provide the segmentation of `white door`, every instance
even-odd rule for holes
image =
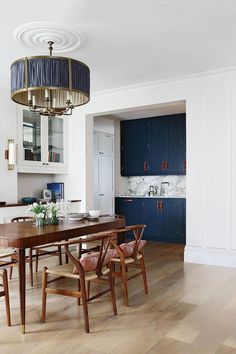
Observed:
[[[99,196],[104,196],[108,197],[109,196],[113,196],[113,190],[114,192],[113,183],[113,157],[107,156],[99,156],[98,161],[98,188]]]
[[[99,134],[99,153],[105,155],[109,156],[113,156],[114,152],[113,141],[114,141],[113,136],[105,134]]]

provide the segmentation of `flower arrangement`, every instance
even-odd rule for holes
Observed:
[[[54,225],[59,223],[58,222],[59,212],[57,205],[55,203],[51,203],[43,204],[33,203],[33,204],[29,206],[27,212],[34,215],[35,219],[35,225],[39,227],[45,225],[48,220],[49,222],[49,223]]]
[[[30,205],[28,210],[26,211],[29,213],[33,214],[35,218],[35,222],[37,226],[43,226],[46,222],[46,220],[48,209],[47,205],[37,204],[39,203],[32,203],[34,204]]]
[[[59,209],[57,204],[51,202],[47,204],[48,208],[48,215],[50,223],[50,224],[54,225],[58,224],[59,220],[59,216],[60,214]]]

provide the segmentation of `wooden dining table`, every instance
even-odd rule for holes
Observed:
[[[25,334],[26,314],[26,274],[25,269],[26,253],[26,249],[36,246],[80,237],[99,232],[122,228],[125,226],[125,218],[121,216],[103,216],[105,217],[100,217],[98,221],[90,221],[86,220],[80,221],[73,221],[61,220],[58,225],[46,225],[42,227],[36,227],[32,222],[12,223],[0,224],[0,246],[5,247],[11,247],[16,248],[18,252],[19,286],[20,310],[21,332]],[[121,242],[122,240],[117,240]]]

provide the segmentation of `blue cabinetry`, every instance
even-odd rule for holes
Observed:
[[[126,176],[149,175],[180,175],[186,173],[186,123],[185,114],[177,114],[168,116],[156,117],[126,121],[121,121],[121,175]]]
[[[117,197],[115,204],[116,213],[126,216],[126,225],[140,224],[143,223],[147,225],[144,234],[144,239],[163,242],[185,243],[186,235],[186,217],[185,219],[186,211],[186,202],[184,198],[122,198]]]
[[[121,174],[127,176],[147,175],[148,170],[147,158],[148,154],[147,123],[148,123],[146,119],[136,119],[138,120],[124,121],[121,122]]]

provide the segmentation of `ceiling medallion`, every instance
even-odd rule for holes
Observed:
[[[11,98],[15,102],[29,107],[30,111],[46,116],[50,116],[71,115],[74,107],[86,104],[90,98],[90,71],[87,65],[77,60],[69,58],[56,56],[52,56],[54,40],[48,41],[50,56],[38,56],[28,57],[16,60],[11,66]]]
[[[84,35],[66,27],[64,27],[60,24],[53,22],[33,22],[22,25],[15,29],[14,33],[14,37],[17,42],[25,46],[25,47],[38,50],[45,53],[47,42],[48,44],[49,39],[54,42],[54,52],[58,52],[63,53],[70,52],[80,48],[84,45],[85,41]]]

